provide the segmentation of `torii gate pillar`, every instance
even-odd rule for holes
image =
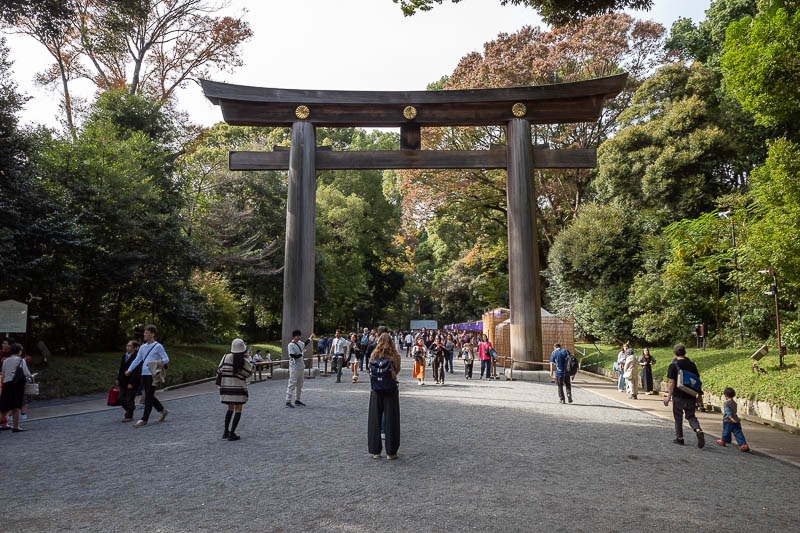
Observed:
[[[292,338],[292,331],[299,328],[306,337],[312,334],[314,301],[316,195],[316,173],[315,130],[313,123],[304,121],[293,122],[289,160],[285,247],[282,329],[282,346],[286,347]]]
[[[511,357],[516,361],[542,361],[541,302],[539,277],[539,264],[536,222],[536,210],[533,177],[533,154],[530,122],[523,118],[515,118],[507,123],[507,205],[509,284],[509,295],[511,315],[510,338]],[[522,370],[529,370],[528,365],[518,365]]]

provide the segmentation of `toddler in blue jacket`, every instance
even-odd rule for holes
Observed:
[[[730,387],[726,387],[723,392],[725,399],[723,406],[723,425],[722,438],[717,440],[717,444],[724,447],[732,442],[731,434],[735,435],[738,446],[742,452],[751,452],[743,433],[741,422],[737,414],[737,404],[735,400],[735,391]]]

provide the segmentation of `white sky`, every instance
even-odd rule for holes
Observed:
[[[484,43],[495,38],[499,32],[512,33],[524,25],[543,25],[535,10],[522,7],[502,7],[498,0],[466,0],[454,5],[447,2],[429,12],[403,17],[398,5],[389,0],[234,0],[228,12],[238,13],[245,7],[248,11],[246,17],[255,35],[242,46],[244,65],[231,73],[217,73],[209,77],[215,80],[257,86],[320,89],[387,90],[423,90],[428,83],[452,72],[461,57],[474,50],[482,51]],[[13,65],[14,76],[23,92],[32,97],[21,116],[23,123],[39,123],[57,127],[59,93],[35,85],[33,76],[51,63],[44,47],[29,37],[7,34]],[[669,29],[674,21],[682,15],[695,21],[702,20],[711,0],[656,0],[654,8],[648,12],[631,12],[638,17],[657,21]],[[209,126],[221,120],[219,109],[204,98],[198,85],[191,84],[178,92],[180,104],[194,122]],[[72,93],[91,99],[94,93],[92,84],[85,80],[71,83]]]

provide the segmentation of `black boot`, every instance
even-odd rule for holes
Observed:
[[[228,411],[226,412],[225,419],[225,427],[222,439],[226,439],[230,436],[229,428],[232,416],[233,416],[233,411]]]

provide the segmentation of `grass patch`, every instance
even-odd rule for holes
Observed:
[[[83,356],[51,356],[48,360],[48,366],[44,365],[41,357],[34,357],[31,364],[32,372],[39,372],[38,381],[40,385],[40,399],[51,399],[105,392],[115,383],[122,352],[89,353]],[[230,351],[230,344],[197,344],[181,346],[165,346],[170,361],[166,379],[166,386],[212,377],[222,356]],[[280,346],[276,344],[252,344],[253,351],[257,348],[269,349],[273,358],[280,358]]]
[[[760,366],[767,371],[767,375],[756,375],[751,372],[752,361],[749,357],[758,347],[750,349],[708,349],[704,351],[688,347],[687,355],[698,367],[704,390],[716,395],[721,395],[725,387],[729,386],[735,389],[739,397],[760,401],[766,401],[778,406],[784,406],[800,410],[800,354],[789,354],[783,359],[788,368],[782,370],[778,368],[779,360],[777,355],[769,355],[760,360]],[[575,346],[587,350],[587,357],[581,360],[582,366],[595,365],[611,370],[620,348],[608,345],[599,345],[602,354],[598,354],[593,344]],[[666,381],[667,369],[673,358],[672,347],[650,347],[651,354],[657,361],[653,368],[654,381]],[[636,348],[637,357],[641,354],[641,348]]]

